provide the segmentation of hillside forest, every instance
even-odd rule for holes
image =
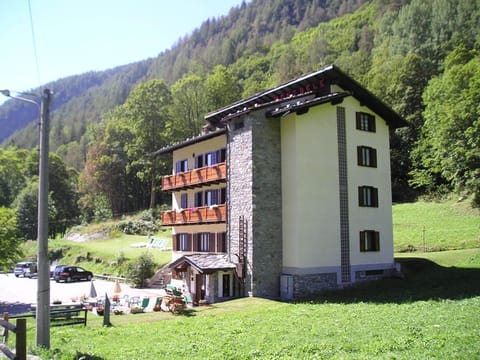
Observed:
[[[74,224],[95,221],[158,207],[170,200],[162,196],[159,185],[162,175],[172,173],[169,158],[151,156],[160,147],[199,134],[204,124],[204,115],[211,111],[329,64],[335,64],[394,109],[408,122],[408,126],[390,133],[393,201],[410,201],[422,195],[442,196],[453,192],[471,198],[473,206],[480,206],[480,2],[472,0],[251,0],[231,9],[227,15],[206,20],[194,31],[154,58],[104,71],[72,76],[45,85],[56,93],[52,107],[50,173],[49,232],[52,237],[63,233]],[[38,116],[34,107],[10,100],[0,107],[0,242],[4,251],[9,251],[4,239],[36,239],[36,209],[38,166]]]

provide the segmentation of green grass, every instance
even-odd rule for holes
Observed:
[[[467,201],[461,202],[450,200],[442,202],[429,202],[419,201],[415,203],[397,204],[393,206],[393,219],[394,241],[395,251],[420,250],[433,251],[453,249],[463,249],[480,247],[480,216],[479,211],[472,210]]]
[[[53,240],[49,240],[49,248],[51,251],[55,249],[63,249],[62,257],[59,261],[64,264],[73,264],[84,267],[95,273],[102,274],[106,274],[126,277],[126,266],[130,263],[135,261],[139,256],[145,252],[151,254],[156,264],[161,265],[168,263],[171,259],[171,251],[162,251],[157,249],[141,247],[141,248],[131,246],[138,243],[144,243],[148,242],[147,236],[135,235],[128,235],[119,233],[112,236],[108,234],[97,239],[80,242],[70,241],[57,239]],[[35,258],[37,249],[37,243],[30,241],[25,243],[24,250],[27,258]],[[162,231],[152,236],[156,238],[162,238],[167,240],[167,247],[171,247],[171,235],[170,231]]]
[[[396,257],[402,268],[405,279],[389,279],[356,286],[337,292],[327,293],[315,300],[287,303],[255,298],[244,298],[210,306],[194,308],[181,315],[166,313],[150,313],[110,317],[113,327],[102,327],[102,317],[89,314],[88,327],[75,326],[51,329],[51,351],[41,351],[34,348],[34,322],[29,320],[28,344],[31,352],[40,353],[44,359],[305,359],[480,359],[480,267],[479,214],[460,203],[451,201],[442,203],[427,203],[394,205],[395,249],[423,249],[422,229],[424,225],[428,252],[398,253]],[[143,241],[133,237],[123,237],[70,244],[76,253],[86,252],[107,258],[114,258],[121,248],[130,258],[143,249],[133,249],[129,244]],[[431,252],[435,249],[460,249],[452,251]],[[8,344],[15,344],[13,336]]]
[[[102,318],[89,313],[88,327],[74,326],[51,329],[51,351],[34,350],[34,323],[29,319],[28,344],[31,352],[40,353],[44,359],[77,359],[84,355],[86,359],[430,359],[480,359],[480,248],[438,253],[426,253],[422,259],[416,253],[412,258],[403,254],[399,259],[405,274],[405,279],[390,279],[349,288],[341,292],[332,292],[315,299],[293,303],[286,303],[256,298],[244,298],[189,310],[183,316],[166,313],[148,313],[132,315],[111,316],[112,327],[102,327]],[[444,265],[439,265],[435,260],[440,260]],[[9,341],[14,344],[14,336]]]

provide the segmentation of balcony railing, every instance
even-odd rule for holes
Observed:
[[[169,226],[193,224],[213,223],[226,222],[226,208],[225,203],[221,205],[217,205],[184,209],[177,211],[173,210],[162,212],[162,226]]]
[[[195,169],[177,174],[171,175],[163,176],[162,181],[162,191],[168,191],[200,186],[206,184],[224,181],[226,178],[226,163],[222,162],[214,165]]]

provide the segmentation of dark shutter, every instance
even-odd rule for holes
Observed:
[[[369,115],[369,130],[372,132],[376,132],[376,125],[375,116],[371,115]]]
[[[360,166],[364,165],[363,162],[363,158],[362,153],[363,153],[362,151],[363,147],[361,146],[357,146],[357,164]]]
[[[209,236],[209,244],[208,251],[210,252],[214,252],[215,250],[215,233],[210,233]]]
[[[376,231],[374,233],[374,249],[372,250],[379,251],[380,251],[379,237],[379,233],[380,232]]]
[[[201,191],[195,193],[195,205],[196,207],[200,207],[204,205],[203,202],[203,192]]]
[[[178,251],[179,247],[179,236],[178,234],[174,234],[172,237],[172,241],[173,249],[174,251]]]
[[[192,251],[199,251],[199,235],[200,234],[196,233],[192,235],[193,239]]]
[[[374,207],[378,207],[378,189],[376,188],[372,188],[372,206]]]
[[[220,191],[220,200],[219,204],[225,204],[226,202],[226,188],[222,188],[218,191]]]
[[[365,231],[361,231],[360,234],[360,250],[361,252],[365,252],[366,250],[366,246],[365,246],[366,241],[365,240],[366,236],[366,232]]]
[[[356,129],[361,129],[361,114],[360,112],[356,112]]]
[[[364,188],[360,186],[359,188],[358,186],[358,198],[359,206],[363,206],[365,205],[364,192]]]
[[[368,164],[372,167],[377,167],[377,153],[376,149],[372,148],[370,148],[370,164]]]
[[[187,246],[186,251],[192,251],[192,234],[187,234]]]

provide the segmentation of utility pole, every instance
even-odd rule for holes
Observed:
[[[50,272],[48,256],[48,173],[49,139],[49,127],[50,105],[52,93],[49,89],[45,89],[42,95],[24,93],[23,95],[36,98],[41,98],[41,104],[30,98],[19,96],[13,96],[9,90],[0,90],[0,94],[21,101],[36,105],[40,113],[39,168],[38,212],[37,245],[37,256],[38,270],[37,293],[36,324],[36,346],[50,349]]]
[[[40,134],[39,151],[39,181],[38,204],[38,223],[37,254],[38,270],[37,293],[36,324],[36,345],[40,347],[50,349],[50,272],[48,256],[48,167],[49,145],[49,123],[51,95],[50,89],[45,89],[42,94],[41,103]]]

